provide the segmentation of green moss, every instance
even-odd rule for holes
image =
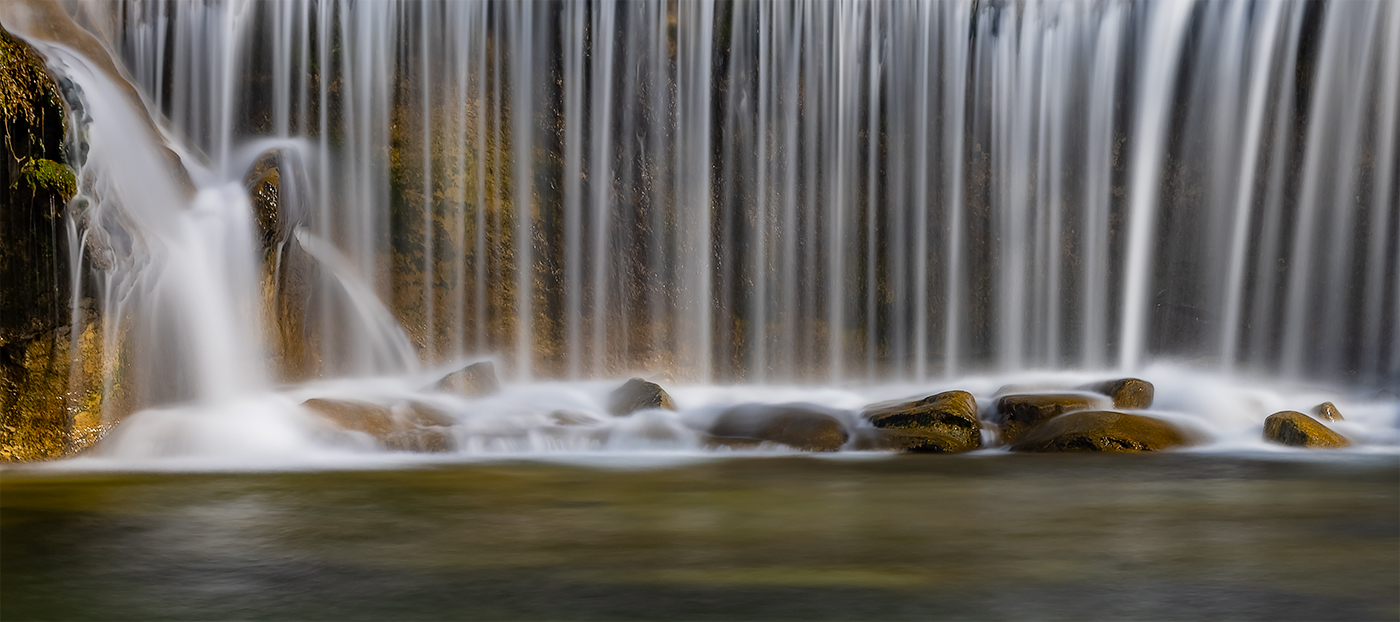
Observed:
[[[73,172],[67,166],[50,160],[39,158],[29,158],[22,168],[19,176],[12,185],[13,190],[28,190],[32,197],[42,192],[50,192],[62,198],[64,202],[70,201],[76,193],[76,180]]]

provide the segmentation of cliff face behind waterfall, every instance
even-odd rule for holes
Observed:
[[[5,38],[6,151],[0,342],[6,437],[13,459],[73,452],[132,409],[233,395],[286,382],[386,374],[492,355],[511,379],[577,379],[664,372],[692,382],[872,383],[1033,369],[1138,369],[1160,360],[1211,370],[1375,388],[1400,384],[1400,6],[1379,0],[1252,2],[863,2],[583,1],[558,3],[124,0],[102,3],[20,2],[45,30],[83,36],[46,38],[128,104],[101,111],[138,115],[145,159],[124,157],[108,135],[106,162],[87,163],[84,98],[94,98],[14,37]],[[160,172],[150,183],[118,172],[141,160]]]

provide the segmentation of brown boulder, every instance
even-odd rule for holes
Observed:
[[[964,391],[949,391],[906,403],[876,405],[866,409],[862,414],[879,432],[858,434],[857,444],[860,449],[889,449],[919,453],[954,453],[974,450],[981,447],[980,423],[977,418],[977,408],[974,396]]]
[[[1000,426],[1001,439],[1004,443],[1013,444],[1025,437],[1028,432],[1054,418],[1069,412],[1097,409],[1107,406],[1108,399],[1088,393],[1039,393],[1035,394],[1007,395],[999,398],[996,403],[993,422]]]
[[[1314,408],[1314,413],[1318,418],[1330,421],[1340,421],[1345,420],[1336,407],[1332,402],[1328,401],[1321,404]]]
[[[678,410],[668,393],[657,384],[646,381],[640,378],[632,378],[621,387],[613,391],[609,397],[609,410],[615,416],[625,416],[635,411],[647,409],[655,409]]]
[[[445,429],[453,422],[449,416],[425,404],[414,402],[389,406],[354,400],[313,398],[303,402],[304,406],[340,428],[365,433],[375,437],[385,449],[400,451],[439,452],[452,450],[454,444],[452,435]]]
[[[1081,386],[1081,390],[1091,391],[1108,396],[1113,400],[1113,407],[1123,409],[1149,409],[1153,403],[1155,391],[1154,387],[1150,382],[1136,378],[1122,378],[1092,383]]]
[[[1152,451],[1194,444],[1196,439],[1190,434],[1162,420],[1149,416],[1097,410],[1074,412],[1057,417],[1041,425],[1011,447],[1012,452],[1121,452]]]
[[[462,369],[449,374],[435,384],[435,389],[468,397],[484,397],[500,392],[500,386],[493,365],[490,361],[482,361],[467,366]]]
[[[849,440],[849,435],[841,421],[817,406],[798,404],[766,405],[762,404],[748,404],[733,407],[722,412],[708,431],[711,443],[729,445],[742,444],[741,439],[775,442],[805,451],[836,451]]]
[[[1347,439],[1311,417],[1295,411],[1283,411],[1270,415],[1265,421],[1263,435],[1265,440],[1290,446],[1312,448],[1337,448],[1346,447],[1351,444]]]

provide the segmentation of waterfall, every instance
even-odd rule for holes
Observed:
[[[300,209],[276,259],[301,247],[324,265],[305,315],[305,343],[319,362],[311,377],[409,370],[406,345],[428,366],[496,355],[514,379],[587,378],[665,371],[694,382],[868,383],[1035,369],[1138,369],[1154,361],[1179,361],[1197,368],[1379,386],[1400,385],[1400,7],[1385,1],[762,1],[597,0],[569,2],[122,0],[104,5],[74,3],[74,15],[110,48],[194,179],[194,198],[182,197],[156,154],[107,153],[111,128],[145,124],[103,116],[148,111],[93,105],[85,179],[102,180],[85,216],[89,255],[118,229],[144,242],[124,263],[92,268],[110,288],[103,295],[139,324],[175,323],[184,337],[173,356],[200,378],[185,393],[212,396],[260,385],[255,275],[261,262],[238,186],[270,138],[284,152],[280,205]],[[92,102],[116,88],[69,46],[40,42],[51,63]]]

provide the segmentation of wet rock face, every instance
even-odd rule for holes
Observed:
[[[857,435],[857,446],[861,449],[895,450],[916,453],[954,453],[974,450],[981,447],[981,437],[975,398],[965,391],[949,391],[906,403],[878,405],[867,408],[862,414],[877,430],[863,432]]]
[[[500,386],[493,364],[489,361],[482,361],[468,366],[460,370],[451,373],[434,385],[438,390],[468,397],[482,397],[497,394],[500,390]]]
[[[609,411],[615,416],[625,416],[636,411],[646,409],[654,409],[677,410],[674,402],[666,391],[658,385],[639,378],[632,378],[621,387],[610,394],[609,399]]]
[[[818,406],[799,404],[767,405],[763,404],[748,404],[733,407],[721,413],[709,430],[711,444],[739,447],[747,445],[747,441],[762,441],[778,443],[804,451],[826,452],[839,450],[851,437],[839,419]]]
[[[1019,441],[1035,428],[1055,418],[1070,412],[1105,408],[1108,404],[1109,400],[1097,395],[1086,393],[1038,393],[1003,396],[997,400],[992,420],[1000,426],[1002,440],[1010,445]]]
[[[1018,452],[1121,452],[1155,451],[1194,444],[1198,441],[1193,435],[1164,421],[1148,416],[1096,410],[1074,412],[1054,418],[1035,429],[1009,449]]]
[[[1314,414],[1320,419],[1328,421],[1343,421],[1343,417],[1336,407],[1331,401],[1320,403],[1314,410]]]
[[[413,402],[389,406],[354,400],[328,399],[313,398],[304,402],[304,406],[341,429],[363,432],[376,438],[384,448],[397,451],[443,452],[452,450],[455,445],[452,435],[446,430],[453,422],[450,417],[425,404]]]
[[[1091,391],[1108,396],[1113,400],[1113,407],[1121,409],[1145,409],[1150,408],[1154,400],[1155,388],[1150,382],[1136,378],[1123,378],[1092,383],[1078,387],[1082,390]]]
[[[1316,448],[1336,448],[1347,447],[1351,444],[1347,439],[1316,420],[1302,413],[1294,411],[1282,411],[1271,415],[1265,420],[1263,436],[1266,441],[1297,447]]]

